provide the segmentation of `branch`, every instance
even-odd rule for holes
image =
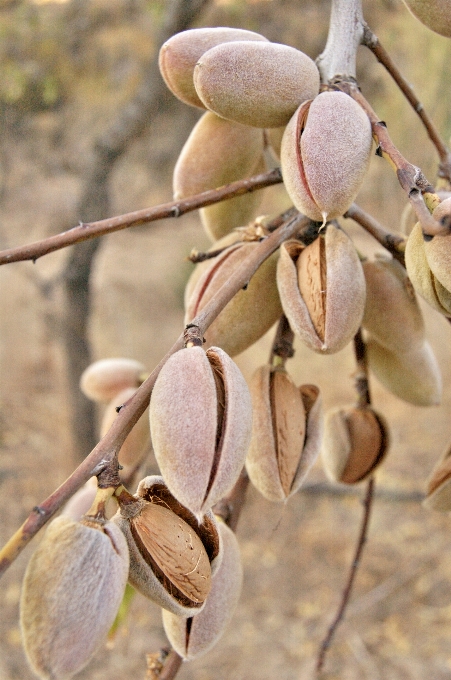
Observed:
[[[183,347],[185,341],[183,332],[173,346],[127,404],[119,413],[108,432],[81,464],[60,487],[39,506],[35,507],[23,524],[0,552],[0,577],[38,531],[89,478],[100,473],[117,454],[130,431],[148,406],[152,390],[159,372],[164,364],[171,355]],[[254,250],[208,303],[199,315],[192,320],[191,325],[199,326],[199,332],[203,334],[226,305],[248,282],[260,265],[286,240],[293,237],[300,231],[307,228],[310,221],[304,216],[299,214],[280,227],[269,236],[256,245]]]
[[[438,172],[438,176],[445,179],[451,183],[451,152],[446,144],[443,140],[434,124],[424,109],[422,104],[412,89],[411,85],[407,82],[401,73],[379,41],[378,37],[373,33],[369,27],[365,24],[363,36],[362,44],[371,50],[380,63],[386,69],[421,120],[426,130],[428,135],[436,149],[440,159],[440,163]]]
[[[281,170],[277,168],[272,171],[237,181],[220,188],[211,190],[177,201],[171,202],[110,218],[80,225],[69,230],[34,243],[29,245],[9,249],[0,252],[0,265],[7,264],[13,262],[30,260],[34,262],[42,256],[71,245],[127,228],[144,224],[165,218],[178,217],[203,207],[237,196],[252,192],[282,182]]]
[[[379,118],[369,103],[361,93],[356,84],[337,79],[329,84],[329,89],[334,89],[344,92],[353,98],[366,112],[371,122],[373,137],[377,144],[376,154],[386,159],[395,171],[400,184],[406,193],[414,209],[421,224],[424,234],[432,236],[450,234],[450,226],[441,224],[432,217],[431,212],[440,203],[440,199],[435,193],[434,189],[421,170],[406,160],[393,143],[388,133],[386,123]],[[425,198],[428,202],[428,207],[425,202]]]
[[[364,510],[362,521],[354,556],[349,573],[347,583],[344,589],[340,605],[336,614],[321,645],[317,659],[316,670],[319,676],[323,667],[327,653],[337,629],[345,614],[346,609],[349,603],[355,579],[365,544],[367,540],[367,536],[372,505],[374,497],[374,490],[375,482],[372,475],[368,480],[366,494],[363,502]],[[354,339],[354,349],[357,368],[356,373],[356,387],[358,398],[357,407],[362,408],[371,405],[371,398],[369,388],[367,359],[366,354],[366,347],[360,328]]]
[[[405,262],[404,254],[406,242],[406,239],[400,235],[391,233],[387,230],[374,218],[368,213],[353,203],[343,217],[352,219],[361,226],[386,249],[404,266]]]
[[[321,76],[321,80],[324,84],[338,75],[342,78],[356,80],[356,58],[357,48],[361,43],[365,26],[361,6],[361,0],[332,0],[331,15],[327,42],[324,50],[316,61]]]
[[[319,675],[324,665],[327,652],[334,636],[337,628],[343,617],[348,604],[357,571],[365,543],[367,539],[367,534],[374,491],[374,479],[372,476],[368,481],[366,494],[363,502],[364,508],[362,523],[358,539],[357,546],[346,586],[343,592],[341,603],[334,619],[329,628],[326,636],[322,642],[317,660],[316,670]]]

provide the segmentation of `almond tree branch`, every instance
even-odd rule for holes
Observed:
[[[343,216],[346,218],[352,219],[361,226],[386,249],[404,266],[404,254],[406,242],[406,238],[398,234],[391,233],[387,230],[371,215],[354,203]]]
[[[169,351],[127,404],[119,413],[109,431],[64,483],[40,505],[35,507],[22,525],[0,552],[0,576],[7,569],[37,532],[90,477],[100,474],[115,457],[132,428],[148,406],[152,390],[159,372],[169,357],[184,346],[184,333],[182,333]],[[198,326],[202,335],[226,305],[248,282],[258,268],[283,242],[307,228],[310,222],[308,218],[299,214],[280,227],[257,245],[254,250],[191,323]]]
[[[316,669],[318,675],[321,673],[327,653],[337,628],[343,617],[349,601],[357,571],[359,566],[362,553],[367,539],[367,535],[374,492],[374,477],[370,477],[367,483],[367,488],[364,500],[363,499],[364,511],[361,527],[358,539],[355,554],[352,563],[347,583],[343,592],[342,599],[339,608],[335,617],[329,628],[326,636],[322,642],[317,660]]]
[[[378,38],[367,25],[365,25],[363,35],[362,44],[371,50],[380,63],[386,69],[421,120],[430,138],[436,149],[440,159],[440,163],[438,172],[438,176],[445,179],[451,183],[451,151],[441,137],[437,129],[409,84],[394,63],[390,56],[381,44]]]
[[[337,76],[347,79],[356,79],[356,59],[357,49],[363,39],[364,23],[361,5],[361,0],[333,0],[331,8],[331,16],[327,42],[324,50],[316,61],[321,77],[321,82],[325,83]]]
[[[0,265],[19,261],[30,260],[34,262],[40,257],[65,247],[127,228],[144,224],[161,219],[181,216],[187,213],[232,197],[243,195],[282,182],[282,177],[279,167],[271,171],[249,178],[237,181],[220,188],[210,190],[181,200],[163,204],[107,219],[82,224],[69,230],[34,243],[5,250],[0,252]]]
[[[317,659],[316,670],[318,675],[321,673],[327,653],[338,627],[343,618],[351,596],[352,590],[364,547],[366,543],[370,517],[374,494],[375,481],[373,475],[368,479],[365,497],[363,502],[364,508],[363,516],[354,556],[349,573],[347,582],[343,592],[341,602],[335,617],[330,626],[326,635],[321,644]],[[354,339],[354,349],[357,367],[356,376],[356,387],[358,398],[358,407],[363,408],[371,404],[371,398],[369,389],[368,372],[366,353],[366,347],[360,328]]]
[[[377,144],[376,154],[386,159],[394,170],[401,186],[407,194],[421,224],[424,234],[432,236],[450,234],[450,226],[442,225],[432,217],[431,213],[434,207],[440,203],[440,199],[435,193],[434,189],[421,170],[406,160],[393,143],[388,133],[386,123],[380,120],[376,113],[360,91],[355,83],[337,78],[329,83],[329,88],[345,92],[361,105],[369,117],[372,127],[373,137]],[[429,203],[427,207],[425,200]]]

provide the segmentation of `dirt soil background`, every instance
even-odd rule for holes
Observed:
[[[391,435],[390,454],[376,476],[376,495],[369,536],[347,615],[329,653],[323,678],[330,680],[449,680],[451,676],[451,537],[449,516],[424,510],[421,503],[430,470],[451,441],[451,398],[450,325],[422,303],[430,341],[442,369],[444,388],[441,406],[423,409],[403,403],[372,380],[373,405],[388,419]],[[352,557],[362,513],[363,486],[351,488],[329,484],[318,461],[305,488],[284,506],[270,504],[251,488],[238,528],[245,578],[242,596],[231,624],[216,648],[200,659],[182,666],[180,680],[257,680],[311,678],[318,648],[337,609]],[[0,354],[1,388],[0,437],[0,543],[4,543],[31,511],[67,477],[78,462],[70,434],[70,402],[61,329],[64,301],[60,287],[52,285],[68,254],[61,251],[31,263],[14,264],[0,269]],[[89,335],[94,359],[115,356],[133,357],[152,369],[183,328],[182,296],[190,267],[185,260],[192,247],[205,248],[208,243],[195,214],[180,219],[118,233],[105,238],[94,264]],[[20,128],[7,132],[8,173],[3,176],[1,248],[32,241],[77,223],[76,208],[84,176],[60,160],[62,152],[48,142],[67,125],[57,111],[46,110],[25,119]],[[190,130],[178,111],[155,121],[150,131],[133,143],[111,177],[112,215],[171,199],[170,174],[176,152],[167,147],[183,143],[182,129]],[[398,2],[378,3],[368,11],[377,30],[385,30],[385,39],[449,134],[450,116],[439,107],[440,83],[449,82],[449,44],[418,26]],[[145,679],[145,655],[167,644],[158,608],[137,594],[126,621],[109,648],[102,649],[78,677],[84,680]],[[26,565],[40,538],[36,538],[4,576],[0,593],[0,680],[30,680],[34,677],[22,651],[18,617],[21,582]],[[435,160],[422,130],[377,65],[367,66],[366,79],[395,140],[399,133],[403,152],[433,178]],[[325,408],[352,403],[354,366],[351,347],[334,356],[320,357],[296,343],[296,355],[287,365],[297,383],[316,383],[322,390]],[[296,23],[288,20],[298,11],[297,3],[253,2],[240,14],[233,3],[220,2],[203,18],[205,24],[245,25],[274,37],[283,26],[288,44],[295,44]],[[404,201],[395,179],[385,162],[375,157],[359,202],[396,231]],[[247,377],[268,357],[271,333],[236,359]],[[408,37],[413,35],[436,79],[414,78],[421,66],[410,58]],[[260,213],[275,213],[286,206],[286,198],[280,188],[266,190]],[[343,224],[364,254],[382,250],[345,220]],[[327,3],[308,3],[308,17],[319,29],[327,16]],[[77,156],[77,136],[67,131],[65,157]],[[128,3],[116,1],[108,7],[117,9]],[[96,3],[110,17],[107,3]],[[149,460],[148,472],[155,472],[155,464]],[[319,52],[324,31],[318,31]]]

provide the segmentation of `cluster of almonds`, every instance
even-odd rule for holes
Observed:
[[[144,415],[127,438],[118,456],[124,479],[130,479],[152,447],[162,476],[143,478],[134,497],[122,487],[115,492],[120,508],[111,519],[100,518],[92,484],[66,508],[66,514],[51,523],[27,570],[22,597],[21,618],[25,645],[31,664],[41,678],[64,679],[81,670],[104,639],[120,605],[126,581],[163,608],[163,624],[173,647],[184,658],[192,658],[208,650],[221,634],[238,600],[243,575],[236,537],[213,513],[214,505],[232,490],[244,465],[253,484],[271,501],[284,502],[298,490],[322,448],[325,470],[332,479],[355,484],[371,474],[387,452],[388,438],[385,420],[370,407],[352,406],[328,413],[323,434],[320,391],[315,385],[295,386],[282,361],[258,368],[249,387],[232,358],[254,343],[284,314],[293,330],[312,351],[333,354],[347,345],[362,325],[365,331],[370,366],[384,385],[403,400],[422,405],[438,403],[441,389],[439,370],[425,336],[423,319],[405,269],[391,258],[362,262],[350,238],[332,220],[344,214],[354,199],[366,173],[372,145],[371,124],[361,107],[343,92],[320,92],[320,79],[316,64],[302,52],[246,30],[218,28],[186,31],[171,38],[160,50],[160,70],[171,91],[184,102],[207,110],[192,131],[174,170],[174,196],[181,198],[256,174],[265,168],[264,151],[268,138],[279,149],[285,186],[296,208],[316,223],[310,241],[289,240],[259,268],[246,287],[223,310],[205,333],[206,348],[191,344],[171,356],[159,373],[149,406],[150,429]],[[220,254],[196,266],[186,290],[186,324],[190,323],[266,235],[263,220],[241,231],[235,229],[250,221],[257,206],[257,194],[248,194],[201,210],[201,220]],[[111,359],[91,365],[82,377],[81,388],[89,398],[108,404],[103,417],[102,434],[110,427],[118,407],[127,402],[144,379],[144,366],[131,360]],[[413,229],[406,254],[410,275],[423,296],[451,317],[449,263],[436,239],[428,243]]]

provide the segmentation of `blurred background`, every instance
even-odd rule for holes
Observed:
[[[236,26],[258,31],[273,41],[295,46],[315,59],[325,46],[330,6],[326,0],[0,0],[0,249],[45,238],[85,221],[104,218],[171,200],[171,169],[200,112],[181,103],[166,90],[155,67],[159,47],[172,33],[194,26]],[[151,370],[183,329],[183,290],[192,267],[186,260],[191,249],[209,247],[198,218],[195,214],[131,229],[41,258],[0,268],[0,538],[2,545],[35,506],[60,484],[97,441],[98,415],[78,394],[79,373],[93,360],[117,355],[140,360]],[[422,409],[401,402],[373,381],[374,406],[387,417],[391,428],[392,450],[377,477],[378,491],[366,549],[345,623],[341,626],[327,660],[324,678],[392,680],[451,678],[451,545],[449,517],[425,511],[420,503],[431,468],[451,440],[450,325],[423,304],[429,337],[442,369],[445,388],[441,407]],[[284,507],[272,505],[251,489],[238,531],[245,570],[244,592],[233,621],[220,644],[206,656],[182,667],[180,680],[311,678],[315,654],[339,603],[360,522],[362,489],[328,485],[318,462],[305,488]],[[365,17],[416,92],[446,140],[451,136],[451,41],[430,32],[409,14],[401,0],[364,1]],[[435,183],[437,157],[419,121],[371,53],[360,47],[358,77],[362,91],[383,120],[400,151]],[[126,622],[109,649],[102,650],[78,677],[89,680],[145,678],[145,655],[166,644],[159,609],[137,595]],[[18,613],[21,579],[37,537],[3,578],[0,594],[0,680],[32,680],[21,646]],[[287,365],[297,382],[319,384],[326,408],[354,401],[352,349],[321,358],[296,343],[296,357]],[[375,157],[357,202],[393,231],[398,230],[406,201],[393,173],[385,160]],[[237,359],[246,376],[267,359],[272,333]],[[289,205],[281,186],[265,190],[259,213],[276,214]],[[343,226],[367,255],[382,249],[346,220]]]

